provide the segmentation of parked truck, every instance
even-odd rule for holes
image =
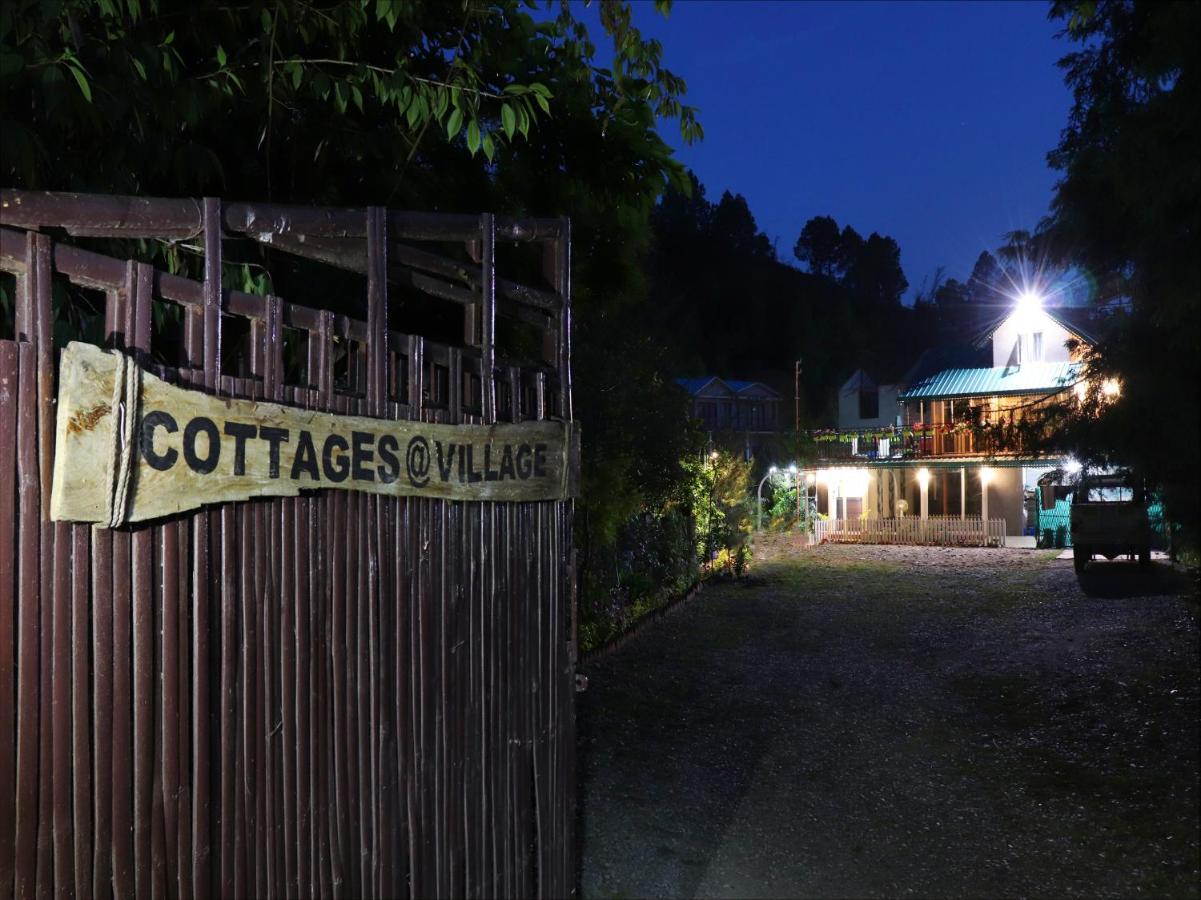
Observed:
[[[1082,474],[1074,492],[1070,512],[1070,518],[1075,571],[1080,574],[1095,554],[1111,560],[1122,555],[1137,557],[1140,566],[1149,565],[1153,533],[1148,515],[1146,490],[1142,480],[1128,472]]]

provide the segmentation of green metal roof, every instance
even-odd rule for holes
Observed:
[[[1024,365],[1008,367],[944,369],[914,383],[900,396],[901,400],[968,397],[1051,392],[1058,391],[1075,383],[1079,379],[1080,367],[1078,363],[1064,362],[1060,363],[1028,363]]]

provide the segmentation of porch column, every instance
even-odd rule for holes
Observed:
[[[989,483],[991,480],[991,471],[986,467],[982,467],[980,471],[982,506],[982,519],[986,526],[988,519]]]
[[[929,495],[928,491],[930,474],[927,469],[923,468],[918,470],[917,474],[920,492],[920,518],[924,520],[928,519],[929,509]]]
[[[961,467],[960,472],[961,479],[960,488],[960,504],[961,508],[960,512],[961,520],[966,518],[966,467]]]

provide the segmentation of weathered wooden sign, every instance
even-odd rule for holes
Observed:
[[[258,401],[221,398],[176,387],[138,369],[130,358],[83,343],[71,343],[62,354],[51,512],[53,519],[111,524],[152,519],[209,504],[248,499],[257,496],[295,496],[301,489],[334,488],[455,500],[522,501],[560,499],[574,494],[574,456],[569,424],[547,421],[486,426],[434,424],[331,414]]]

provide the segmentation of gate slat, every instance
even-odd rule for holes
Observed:
[[[14,888],[15,857],[17,750],[18,722],[16,700],[17,632],[15,628],[18,590],[17,486],[18,420],[20,377],[18,343],[0,340],[0,893],[10,896]]]
[[[93,794],[91,741],[89,732],[92,712],[89,643],[89,613],[91,576],[89,526],[77,525],[71,527],[73,565],[71,613],[72,643],[71,675],[72,679],[72,763],[74,783],[73,808],[73,828],[75,841],[73,857],[73,894],[80,900],[89,900],[93,895],[91,864],[93,848],[92,821],[92,798]]]
[[[157,530],[160,542],[161,578],[159,605],[162,626],[161,639],[161,688],[159,732],[161,742],[160,767],[167,880],[169,896],[176,896],[178,889],[178,830],[180,785],[179,684],[179,588],[178,521],[170,521]]]
[[[17,468],[19,524],[18,528],[17,657],[17,701],[15,823],[15,870],[14,895],[18,898],[33,897],[36,889],[37,861],[38,782],[40,638],[38,629],[40,596],[40,482],[37,476],[37,452],[36,359],[32,343],[19,343],[17,435]]]

